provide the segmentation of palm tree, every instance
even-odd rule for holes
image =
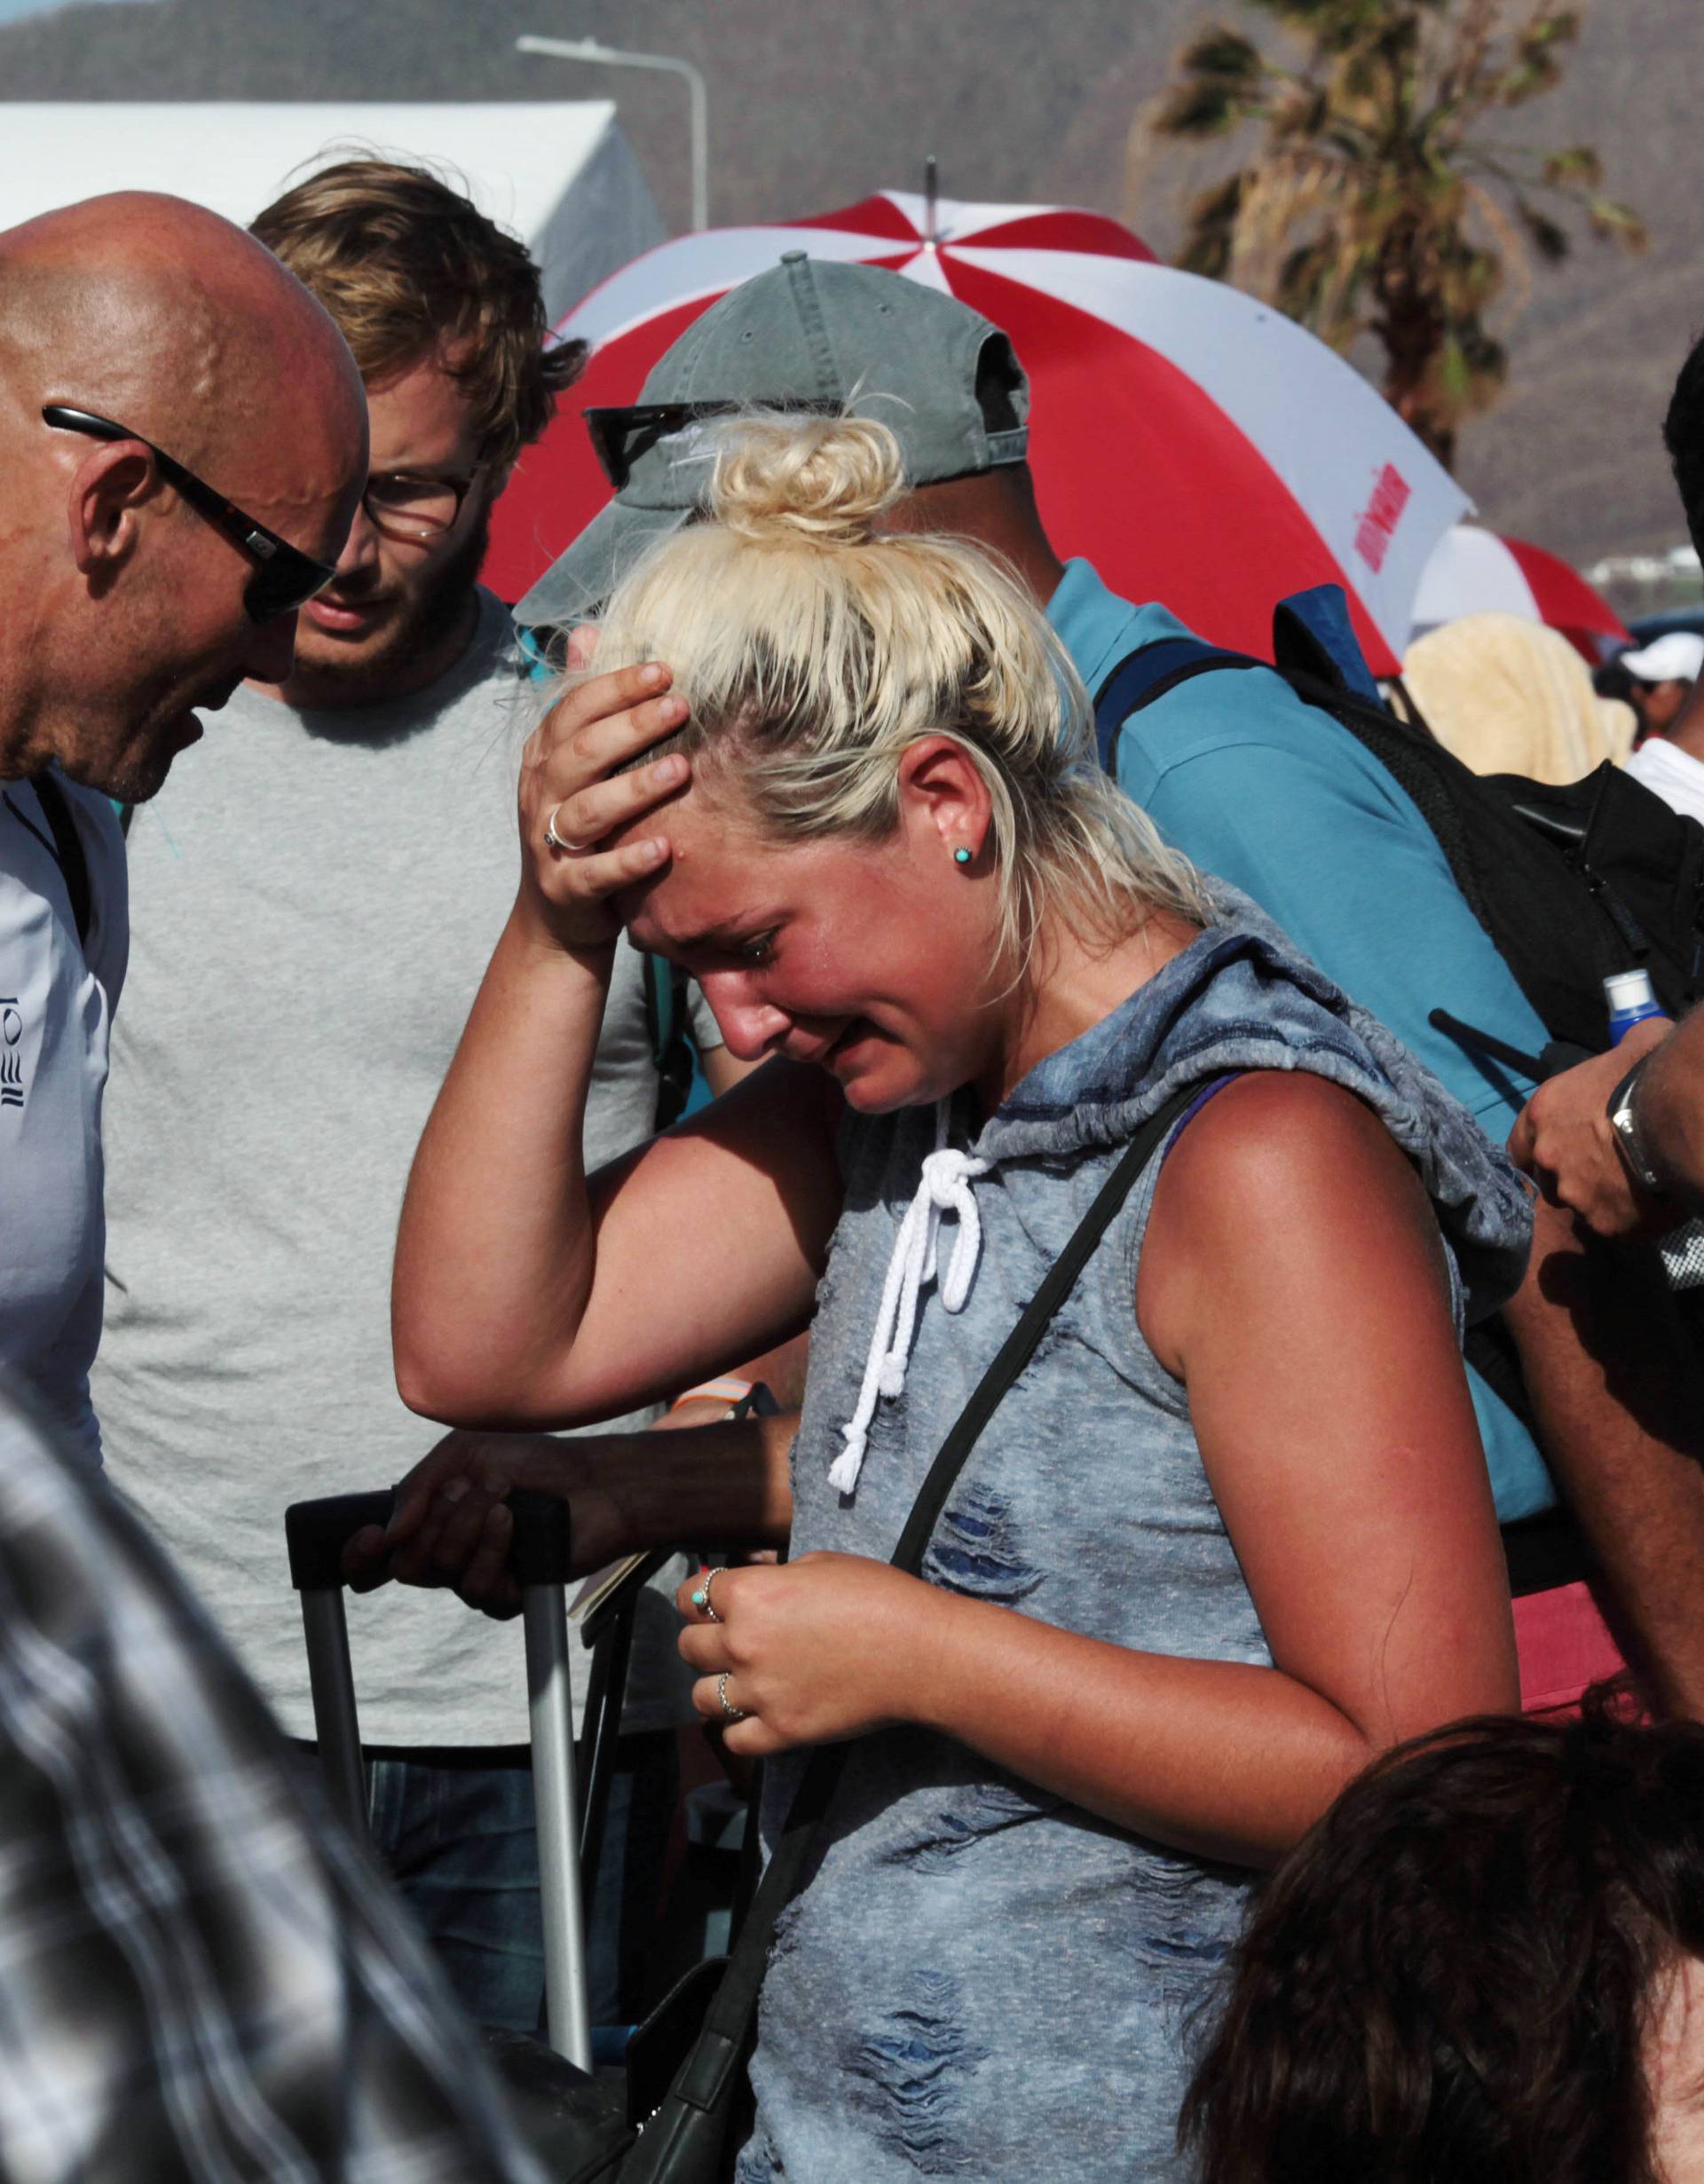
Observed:
[[[1384,351],[1384,393],[1447,465],[1452,462],[1458,423],[1498,398],[1507,359],[1486,318],[1511,273],[1524,288],[1534,256],[1550,264],[1566,256],[1572,240],[1559,216],[1579,214],[1591,233],[1637,250],[1646,238],[1635,213],[1602,193],[1601,162],[1587,145],[1542,153],[1491,142],[1483,132],[1487,117],[1539,96],[1559,80],[1561,49],[1576,36],[1581,14],[1535,0],[1244,0],[1275,20],[1296,54],[1289,66],[1238,30],[1214,24],[1197,32],[1179,59],[1179,75],[1149,119],[1168,138],[1209,139],[1262,123],[1265,136],[1243,165],[1194,201],[1180,264],[1262,296],[1343,351],[1369,333]]]

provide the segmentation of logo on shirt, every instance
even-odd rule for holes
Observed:
[[[1386,462],[1376,479],[1369,503],[1359,520],[1354,540],[1356,551],[1375,574],[1381,572],[1397,525],[1412,494],[1412,488],[1393,464]]]
[[[22,1107],[25,1102],[20,1045],[24,1022],[18,1008],[17,997],[0,997],[0,1107]]]

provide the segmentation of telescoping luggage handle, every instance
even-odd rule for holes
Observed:
[[[539,1849],[550,2046],[582,2070],[591,2070],[582,1901],[575,1843],[576,1798],[565,1593],[571,1562],[570,1510],[564,1499],[518,1490],[508,1497],[514,1525],[509,1565],[521,1586]],[[316,1732],[329,1795],[352,1827],[367,1828],[367,1795],[343,1596],[342,1555],[350,1540],[366,1526],[388,1523],[394,1497],[389,1489],[294,1503],[285,1513],[291,1584],[300,1593]]]

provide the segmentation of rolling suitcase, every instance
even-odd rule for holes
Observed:
[[[667,2106],[682,2054],[690,2051],[722,1970],[718,1959],[690,1970],[632,2035],[623,2071],[591,2071],[582,1904],[597,1858],[613,1765],[637,1595],[669,1550],[647,1556],[586,1619],[585,1634],[592,1651],[584,1737],[584,1798],[577,1807],[565,1603],[572,1549],[568,1505],[553,1497],[517,1490],[509,1497],[515,1521],[509,1564],[521,1586],[539,1839],[548,2041],[486,2027],[484,2044],[506,2087],[517,2125],[560,2184],[611,2184],[636,2156],[635,2184],[651,2184],[651,2156],[659,2175],[679,2184],[722,2173],[720,2150],[703,2156],[666,2130],[639,2149],[643,2124]],[[342,1552],[359,1530],[389,1521],[393,1497],[389,1490],[295,1503],[285,1513],[291,1583],[301,1597],[317,1741],[329,1801],[357,1833],[367,1833],[367,1793],[343,1594]],[[723,2134],[719,2124],[710,2134],[719,2150]]]
[[[518,1493],[510,1499],[516,1519],[511,1563],[521,1588],[537,1824],[549,2045],[588,2075],[592,2066],[587,1987],[565,1597],[571,1556],[568,1504],[552,1497]],[[348,1541],[367,1526],[388,1522],[393,1498],[388,1490],[295,1503],[285,1513],[291,1582],[300,1595],[316,1734],[328,1797],[357,1833],[367,1832],[367,1790],[343,1596],[342,1555]]]
[[[553,1497],[517,1491],[509,1501],[515,1520],[510,1563],[521,1588],[540,1862],[548,2040],[487,2027],[483,2035],[488,2054],[504,2082],[517,2125],[553,2175],[570,2184],[607,2176],[633,2134],[620,2074],[594,2076],[587,1996],[583,1904],[602,1837],[637,1592],[666,1556],[653,1555],[630,1573],[588,1620],[586,1635],[594,1646],[586,1715],[583,1803],[577,1801],[565,1599],[571,1540],[568,1505]],[[343,1594],[342,1555],[349,1539],[367,1526],[388,1522],[393,1497],[389,1490],[297,1502],[285,1512],[291,1583],[301,1597],[316,1736],[329,1801],[359,1835],[367,1833],[367,1791]]]

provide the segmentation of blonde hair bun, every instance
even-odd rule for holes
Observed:
[[[856,546],[871,539],[875,518],[904,493],[904,469],[898,443],[888,427],[872,420],[840,417],[802,420],[797,414],[748,414],[720,433],[709,498],[712,516],[737,535],[755,543],[795,542],[802,539],[833,547]]]
[[[690,712],[682,725],[643,756],[650,763],[677,748],[693,755],[696,779],[708,785],[724,766],[761,833],[782,841],[888,840],[900,822],[903,754],[918,738],[943,735],[966,753],[989,790],[1000,957],[1022,964],[1052,900],[1081,931],[1111,938],[1136,930],[1156,906],[1201,923],[1207,914],[1195,875],[1099,765],[1088,695],[1037,603],[1012,568],[959,537],[875,526],[907,487],[897,440],[883,422],[765,409],[724,419],[691,450],[708,468],[709,517],[658,535],[619,580],[603,609],[595,673],[664,659]]]

